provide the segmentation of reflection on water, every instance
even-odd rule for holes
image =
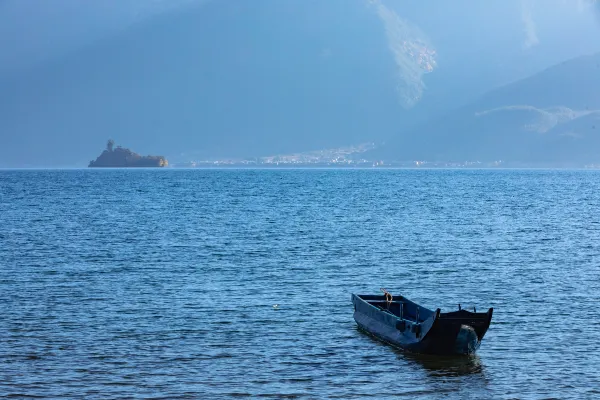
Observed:
[[[357,331],[369,339],[374,345],[379,344],[388,347],[390,352],[396,353],[399,361],[412,368],[420,368],[424,370],[432,376],[449,377],[456,377],[477,374],[484,374],[484,369],[480,358],[477,354],[469,355],[439,355],[421,354],[409,352],[388,344],[385,344],[373,336],[368,332],[357,327]],[[369,351],[367,347],[364,351]]]
[[[462,356],[444,356],[426,355],[404,352],[398,356],[408,361],[412,365],[420,367],[424,369],[433,376],[449,376],[456,377],[477,374],[484,374],[484,369],[481,360],[478,355]]]

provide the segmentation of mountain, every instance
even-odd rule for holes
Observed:
[[[103,11],[93,12],[68,0],[45,1],[36,18],[26,19],[30,9],[17,0],[5,0],[0,7],[0,119],[0,166],[85,166],[108,136],[145,154],[164,154],[173,162],[219,157],[241,158],[302,152],[364,143],[396,140],[416,126],[470,101],[492,88],[537,72],[549,65],[593,49],[600,50],[597,20],[562,0],[529,0],[533,8],[522,9],[522,0],[435,2],[396,2],[388,0],[260,0],[176,0],[177,7],[160,7],[160,11],[136,10],[140,2],[111,0],[97,4]],[[146,16],[134,24],[122,15],[140,12]],[[105,25],[120,25],[109,34]],[[165,0],[151,4],[171,4]]]
[[[388,142],[386,146],[370,153],[370,157],[389,160],[470,161],[486,161],[503,160],[508,162],[551,165],[582,164],[600,161],[600,53],[593,55],[580,57],[560,64],[527,78],[491,91],[477,100],[431,121],[397,135],[395,140]]]
[[[54,165],[65,161],[60,152],[49,149],[64,149],[64,154],[81,154],[80,158],[67,160],[72,163],[85,165],[108,136],[144,153],[161,153],[176,161],[179,153],[194,153],[195,157],[243,157],[311,150],[364,142],[363,138],[373,133],[389,133],[407,113],[400,107],[395,85],[395,67],[380,20],[364,0],[304,0],[249,2],[245,0],[231,0],[226,2],[216,1],[167,13],[47,64],[23,72],[20,76],[0,85],[0,132],[10,136],[11,148],[0,148],[0,160],[7,165],[21,165],[23,159],[33,164]]]

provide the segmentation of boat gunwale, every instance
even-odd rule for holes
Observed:
[[[400,295],[398,298],[403,299],[402,303],[408,303],[426,312],[435,314],[438,309],[440,310],[439,317],[446,320],[455,319],[471,318],[482,319],[487,319],[494,309],[492,307],[483,312],[470,311],[466,309],[461,309],[453,311],[443,312],[442,313],[441,308],[436,309],[435,311],[420,305]],[[366,295],[352,294],[365,303],[381,312],[382,310],[369,302],[371,301],[380,301],[385,302],[385,296],[381,295]],[[415,321],[414,319],[408,318],[403,318],[406,320]],[[400,317],[393,313],[390,315],[393,315],[400,319]],[[372,298],[366,299],[363,296]],[[396,300],[392,301],[396,303]]]

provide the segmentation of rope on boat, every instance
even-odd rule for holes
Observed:
[[[393,298],[392,294],[388,292],[385,288],[380,288],[380,289],[384,294],[385,299],[388,310],[393,300]]]

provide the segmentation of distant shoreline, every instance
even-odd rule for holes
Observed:
[[[491,167],[412,167],[390,166],[364,167],[322,166],[242,166],[238,165],[232,166],[222,166],[182,167],[167,167],[163,168],[145,167],[134,168],[124,167],[110,168],[66,167],[0,167],[0,171],[73,171],[82,170],[101,173],[111,171],[179,171],[202,170],[363,170],[367,171],[390,170],[563,170],[600,171],[600,167],[570,166],[513,166]]]

